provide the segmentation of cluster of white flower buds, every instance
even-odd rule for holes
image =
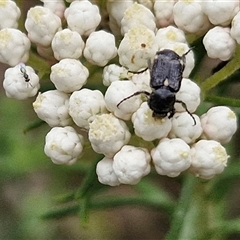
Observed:
[[[236,45],[240,43],[240,16],[239,1],[226,1],[214,0],[202,1],[164,0],[148,1],[119,1],[107,0],[106,7],[109,19],[108,24],[110,31],[96,30],[102,20],[98,6],[86,0],[66,1],[71,3],[66,7],[63,0],[49,1],[42,0],[43,5],[29,8],[25,22],[26,34],[17,29],[20,11],[14,1],[5,0],[0,3],[0,61],[11,66],[6,70],[3,85],[8,97],[21,100],[38,95],[32,105],[36,114],[52,128],[47,135],[44,151],[55,164],[74,164],[84,152],[84,142],[90,142],[92,149],[105,157],[98,162],[96,171],[100,182],[112,186],[123,184],[136,184],[145,176],[150,173],[152,164],[158,174],[174,177],[187,170],[198,177],[209,179],[223,171],[229,157],[223,145],[230,141],[237,128],[237,118],[232,110],[224,106],[211,107],[202,117],[194,113],[200,104],[200,88],[189,76],[195,65],[194,53],[188,44],[185,34],[190,33],[200,36],[205,34],[203,43],[209,57],[225,61],[231,59],[234,54]],[[177,90],[173,116],[156,117],[141,94],[133,93],[144,93],[148,97],[155,90],[151,88],[151,72],[159,69],[153,69],[152,62],[158,60],[155,56],[157,52],[168,48],[180,56],[178,63],[185,67],[183,73],[176,68],[176,75],[181,74],[180,79],[174,76],[174,84],[182,84]],[[29,53],[32,43],[36,47],[38,54],[52,66],[49,79],[57,89],[39,93],[40,85],[39,78],[34,69],[28,66]],[[90,80],[94,85],[94,79],[89,79],[89,71],[86,63],[103,67],[102,82],[108,88],[104,94],[97,89],[93,90],[82,87]],[[108,62],[118,56],[119,65]],[[166,87],[171,84],[167,78],[162,84]],[[122,41],[116,48],[116,37]],[[134,144],[130,145],[131,139]]]

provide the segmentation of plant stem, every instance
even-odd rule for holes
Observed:
[[[194,187],[196,183],[196,179],[194,176],[188,175],[187,175],[184,182],[182,192],[177,206],[176,207],[171,224],[170,230],[167,235],[165,239],[168,240],[174,240],[179,239],[179,237],[184,226],[184,219],[190,205],[194,189]]]
[[[219,105],[225,105],[235,107],[240,107],[240,100],[238,99],[231,98],[225,97],[216,96],[212,95],[206,95],[205,100],[205,101],[209,101]]]
[[[227,65],[210,77],[208,78],[202,83],[201,88],[204,93],[208,92],[210,90],[221,82],[225,80],[230,76],[236,71],[239,69],[240,63],[240,46],[237,46],[234,58],[229,62],[228,61]]]

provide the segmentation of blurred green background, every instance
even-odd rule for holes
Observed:
[[[100,210],[92,210],[87,223],[81,224],[80,217],[75,215],[53,220],[45,220],[40,217],[56,207],[58,197],[66,193],[70,193],[80,187],[84,179],[84,165],[92,162],[91,151],[82,164],[81,160],[73,166],[61,166],[53,164],[43,151],[45,134],[51,129],[46,124],[24,134],[24,129],[38,119],[32,107],[33,98],[26,101],[19,101],[7,98],[2,87],[2,82],[6,65],[0,64],[0,135],[0,240],[31,239],[39,240],[44,239],[117,239],[163,239],[169,229],[170,220],[166,212],[141,206],[136,204]],[[227,206],[226,214],[228,218],[240,217],[240,191],[239,187],[240,181],[240,157],[240,131],[238,130],[230,144],[226,145],[231,156],[229,163],[233,167],[226,167],[222,178],[230,174],[235,167],[237,173],[232,176],[231,183],[227,188],[223,185],[216,190],[228,192],[224,200],[223,208]],[[153,174],[151,180],[170,194],[174,199],[178,199],[182,186],[181,178],[170,178]],[[105,189],[104,196],[130,196],[135,193],[135,188],[131,186],[121,186]],[[222,86],[226,94],[239,100],[240,83],[238,78],[233,85]],[[20,1],[26,12],[30,5],[34,5],[40,1]],[[233,235],[227,239],[240,239],[240,235]],[[213,67],[207,63],[210,72]],[[209,107],[205,104],[204,111]],[[217,92],[220,97],[222,92]],[[206,72],[206,68],[202,71]]]

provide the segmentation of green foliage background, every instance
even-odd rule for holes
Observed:
[[[239,129],[227,147],[228,154],[231,155],[228,166],[222,174],[209,181],[198,179],[186,172],[176,179],[157,175],[154,171],[135,186],[108,187],[98,183],[95,168],[97,161],[102,157],[94,153],[89,146],[85,145],[85,155],[73,166],[58,166],[53,164],[43,151],[45,135],[51,128],[38,121],[32,107],[33,98],[27,101],[19,101],[7,98],[2,88],[0,94],[0,222],[0,239],[165,239],[217,239],[240,239],[240,192],[239,188],[240,178],[240,140]],[[201,86],[203,102],[198,110],[199,115],[204,112],[212,105],[228,105],[234,110],[239,120],[240,94],[240,49],[238,48],[234,58],[228,64],[215,74],[211,73],[212,68],[205,58],[205,53],[200,39],[195,40],[194,36],[189,36],[196,58],[196,66],[191,77]],[[104,92],[105,88],[101,87],[101,77],[102,69],[89,66],[91,75],[87,87],[91,89],[100,89]],[[33,67],[37,69],[43,81],[45,76],[49,74],[49,67],[46,63],[32,54],[29,61]],[[2,80],[6,66],[1,65],[0,76]],[[49,89],[49,85],[43,84],[41,91]],[[139,138],[133,138],[131,143],[138,142]],[[24,1],[19,1],[23,9]],[[206,75],[206,64],[209,68]],[[33,127],[33,131],[26,131]]]

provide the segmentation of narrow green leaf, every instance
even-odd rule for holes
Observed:
[[[43,121],[44,120],[39,119],[30,124],[26,127],[25,127],[23,131],[24,133],[25,134],[30,131],[35,129],[47,123]]]
[[[65,206],[63,208],[63,206],[52,209],[54,210],[49,211],[41,216],[42,219],[44,220],[48,220],[57,219],[71,215],[77,215],[80,209],[80,206],[77,204],[73,204],[75,205]]]

